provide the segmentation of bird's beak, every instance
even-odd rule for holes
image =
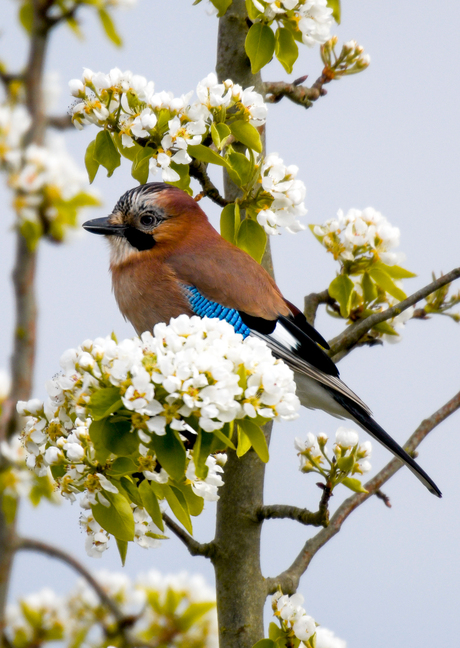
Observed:
[[[125,225],[112,224],[108,221],[110,217],[104,217],[87,221],[83,224],[83,228],[88,231],[92,233],[103,235],[110,235],[123,236],[126,229]]]

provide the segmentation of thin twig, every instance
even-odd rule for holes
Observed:
[[[198,542],[176,523],[165,513],[163,513],[163,518],[166,525],[181,541],[186,547],[191,555],[194,556],[198,555],[210,558],[214,555],[215,547],[212,543],[203,544]]]
[[[208,197],[217,204],[223,207],[227,205],[231,202],[222,197],[218,189],[212,182],[207,173],[207,164],[198,160],[194,159],[190,164],[189,169],[190,176],[198,180],[203,190],[203,195]]]
[[[373,495],[379,492],[381,488],[403,465],[399,459],[394,458],[373,478],[364,485],[368,493],[358,493],[346,499],[333,515],[327,528],[323,529],[305,543],[303,548],[289,568],[274,578],[267,579],[268,594],[273,593],[280,587],[284,593],[291,594],[296,591],[301,576],[305,572],[316,553],[333,537],[341,530],[342,525],[351,513]],[[408,440],[404,447],[409,453],[413,452],[421,442],[431,431],[452,414],[460,407],[460,391],[455,396],[433,414],[422,422]]]
[[[460,277],[460,268],[457,268],[442,276],[389,309],[372,315],[361,321],[348,327],[342,334],[330,341],[330,349],[329,354],[334,361],[334,356],[340,352],[347,351],[352,347],[373,327],[378,324],[398,315],[419,301],[437,290],[441,287],[451,282]]]
[[[269,505],[261,506],[256,512],[256,517],[258,521],[273,519],[290,519],[308,526],[317,526],[327,527],[329,523],[329,517],[328,504],[332,494],[330,489],[321,484],[323,491],[318,511],[314,513],[298,507],[289,505]]]
[[[18,537],[14,543],[14,547],[15,551],[27,550],[32,551],[36,551],[57,559],[65,563],[82,576],[94,590],[103,604],[108,608],[116,620],[119,625],[124,622],[124,616],[116,604],[92,575],[83,565],[68,553],[59,548],[44,542],[30,538]]]

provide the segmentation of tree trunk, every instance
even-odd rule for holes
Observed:
[[[262,525],[255,517],[254,510],[263,504],[263,494],[265,467],[254,451],[250,451],[240,459],[230,450],[224,476],[225,485],[219,490],[220,497],[217,508],[216,532],[215,541],[217,552],[213,559],[216,577],[220,648],[250,648],[264,636],[263,621],[263,609],[267,594],[266,584],[260,569],[260,540]],[[260,74],[253,75],[245,52],[244,43],[249,28],[244,0],[234,0],[227,12],[219,21],[219,28],[216,71],[220,82],[229,78],[244,88],[252,86],[264,96],[264,89]],[[225,197],[233,201],[239,194],[239,189],[224,172]],[[273,275],[273,269],[269,245],[268,243],[262,264]],[[267,444],[270,439],[271,423],[265,429]]]

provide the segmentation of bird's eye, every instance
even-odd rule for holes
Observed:
[[[144,226],[148,227],[153,225],[155,221],[154,217],[151,215],[145,215],[140,218],[140,223]]]

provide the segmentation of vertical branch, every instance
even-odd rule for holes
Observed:
[[[16,317],[13,341],[13,351],[11,359],[12,385],[10,396],[4,405],[2,419],[0,423],[0,439],[9,438],[18,432],[18,419],[15,408],[17,400],[30,398],[35,360],[37,311],[35,295],[36,251],[29,249],[23,236],[17,227],[16,232],[16,256],[13,279],[16,308]],[[28,60],[25,78],[26,105],[32,118],[32,124],[25,143],[43,144],[46,126],[42,88],[44,67],[48,36],[51,25],[46,17],[47,4],[41,0],[32,0],[33,10],[33,23],[30,39]],[[15,525],[6,523],[0,501],[0,633],[4,624],[4,614],[13,559],[13,544]]]

